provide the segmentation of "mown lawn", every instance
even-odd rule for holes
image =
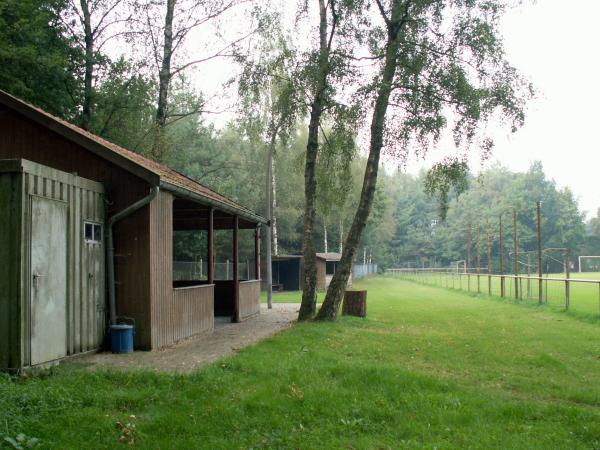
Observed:
[[[568,309],[570,314],[583,319],[600,321],[600,288],[599,283],[577,282],[570,282],[570,304]],[[477,294],[477,275],[470,274],[470,286],[466,274],[440,273],[434,273],[422,272],[417,275],[411,274],[393,275],[397,277],[408,278],[425,284],[464,291],[468,291],[472,294]],[[565,273],[543,275],[551,278],[542,282],[543,301],[554,310],[561,311],[566,310],[565,291],[565,281],[552,280],[552,278],[565,278]],[[525,304],[538,304],[538,280],[521,280],[519,287],[521,300],[515,300],[514,279],[506,278],[505,283],[505,299]],[[600,280],[600,273],[586,273],[571,273],[570,279]],[[497,275],[492,278],[492,296],[500,299],[501,292],[500,279]],[[480,277],[480,291],[482,296],[488,296],[488,276],[483,273]]]
[[[600,326],[543,308],[526,308],[389,278],[374,278],[359,284],[369,290],[369,319],[342,318],[331,324],[301,324],[191,375],[173,375],[144,372],[90,372],[76,364],[65,365],[47,377],[20,380],[3,377],[0,382],[0,436],[23,434],[40,439],[42,448],[116,448],[123,433],[117,424],[135,423],[135,446],[141,448],[301,448],[305,449],[454,448],[595,448],[600,448]]]

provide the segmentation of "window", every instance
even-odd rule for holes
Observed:
[[[86,242],[91,243],[101,243],[102,239],[102,226],[103,225],[89,222],[84,222],[84,238]]]

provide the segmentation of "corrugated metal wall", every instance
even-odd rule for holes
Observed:
[[[260,280],[251,280],[249,281],[243,281],[239,283],[239,296],[240,320],[243,320],[259,313],[260,313]]]
[[[214,325],[214,286],[200,286],[192,288],[173,289],[172,247],[173,243],[173,196],[167,192],[161,191],[157,197],[150,203],[150,242],[151,324],[151,345],[153,349],[160,348],[196,334],[212,330]]]
[[[11,170],[22,172],[15,181],[20,186],[21,196],[12,200],[21,204],[22,219],[19,227],[11,230],[9,238],[21,243],[19,252],[10,257],[9,264],[18,265],[20,269],[20,293],[18,297],[9,296],[7,300],[18,303],[16,313],[10,317],[19,328],[18,338],[10,343],[20,355],[19,361],[13,358],[13,367],[27,367],[30,363],[31,284],[32,276],[30,267],[31,225],[31,197],[40,197],[66,203],[68,207],[67,272],[67,323],[54,325],[67,327],[67,354],[71,355],[99,348],[103,340],[105,319],[104,236],[98,243],[87,243],[83,237],[83,222],[88,221],[98,224],[104,224],[104,194],[102,185],[61,171],[27,161],[14,160],[8,164],[15,166]],[[7,209],[3,214],[10,214]]]
[[[69,225],[67,279],[67,335],[68,339],[67,348],[69,356],[99,348],[104,337],[105,316],[104,235],[99,243],[87,243],[83,238],[83,222],[88,221],[104,225],[104,197],[103,188],[101,184],[36,164],[27,164],[24,170],[24,200],[28,205],[29,195],[35,195],[68,203],[69,213]],[[24,224],[26,228],[24,244],[24,249],[28,249],[30,244],[28,236],[29,208],[25,207],[24,211],[25,217]],[[26,292],[24,298],[29,299],[29,284],[26,280],[23,284]],[[29,267],[29,251],[24,251],[26,267]],[[27,304],[25,310],[29,316],[29,309]]]
[[[205,285],[192,287],[175,289],[173,292],[173,308],[175,315],[179,320],[173,324],[172,333],[173,342],[192,336],[201,332],[205,332],[213,330],[214,326],[214,285]]]

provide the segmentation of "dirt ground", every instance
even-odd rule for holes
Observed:
[[[297,317],[299,304],[280,304],[273,304],[273,309],[268,310],[265,305],[261,305],[261,314],[244,322],[238,324],[216,319],[214,333],[200,335],[180,342],[172,346],[156,351],[137,351],[126,354],[114,354],[107,352],[85,355],[72,361],[92,368],[143,369],[172,372],[189,372],[200,366],[210,363],[222,357],[232,354],[249,345],[253,344],[290,326]]]

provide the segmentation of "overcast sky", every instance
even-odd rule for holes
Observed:
[[[600,90],[598,86],[600,79],[600,28],[597,23],[600,16],[600,0],[542,0],[531,2],[525,0],[523,5],[509,12],[503,20],[502,29],[508,59],[534,86],[538,92],[538,97],[529,104],[525,126],[515,134],[509,133],[507,127],[491,126],[496,143],[493,158],[485,163],[484,168],[497,161],[515,171],[525,171],[534,160],[541,160],[547,174],[561,187],[569,186],[579,200],[580,208],[592,216],[600,206],[598,188],[600,181],[600,145],[597,137],[599,128],[597,107],[600,103]],[[200,88],[206,92],[217,88],[231,68],[225,60],[200,69],[203,74],[211,73],[209,77],[200,77],[203,81]],[[441,141],[438,149],[429,153],[425,160],[409,160],[407,170],[413,174],[441,159],[446,152],[451,151],[450,139]],[[474,154],[471,162],[472,170],[479,171],[482,167],[479,158]],[[297,1],[282,1],[293,13]],[[225,115],[208,119],[221,123],[231,118]]]
[[[600,0],[540,0],[511,11],[504,19],[502,28],[508,59],[532,82],[539,93],[538,98],[531,102],[524,127],[514,134],[498,130],[495,134],[496,145],[493,159],[514,170],[525,171],[534,160],[542,161],[546,173],[561,186],[569,186],[579,200],[580,208],[593,216],[600,205],[600,145],[598,139],[600,127],[598,109],[600,102],[600,28],[597,23],[600,16]],[[439,157],[439,152],[432,152],[425,161],[412,161],[407,168],[411,173],[429,165]],[[472,161],[473,169],[480,170],[480,163]]]

